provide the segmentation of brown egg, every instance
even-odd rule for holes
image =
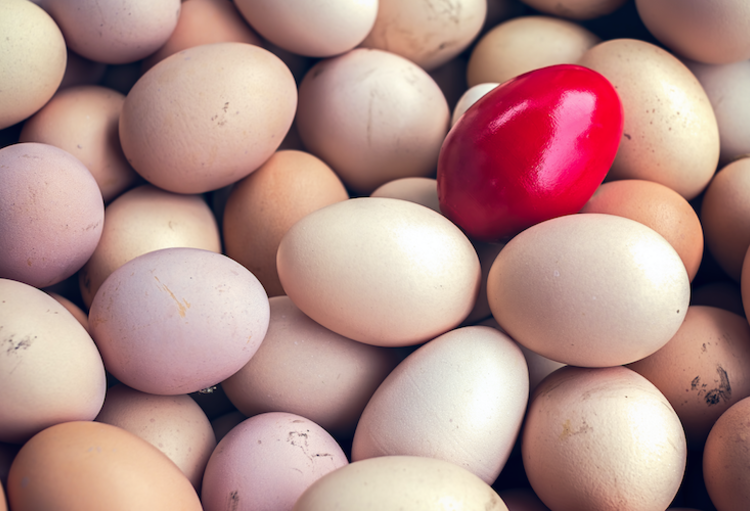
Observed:
[[[89,306],[100,286],[109,275],[123,264],[139,255],[158,249],[179,246],[198,248],[219,252],[221,248],[219,229],[210,209],[201,196],[175,194],[161,190],[150,185],[143,185],[120,196],[106,208],[104,227],[101,239],[89,260],[79,273],[80,288],[84,303]]]
[[[592,19],[612,13],[624,4],[627,0],[521,0],[526,4],[542,12],[565,18],[584,20]]]
[[[138,177],[127,161],[120,145],[118,130],[119,119],[125,97],[117,91],[99,86],[85,85],[74,87],[70,87],[57,93],[41,110],[25,122],[20,135],[20,142],[42,142],[61,148],[78,158],[88,169],[95,178],[105,202],[109,202],[134,184]]]
[[[643,41],[631,39],[614,39],[600,43],[586,52],[578,63],[601,73],[615,86],[622,102],[624,113],[624,132],[618,152],[607,179],[644,179],[658,182],[671,188],[690,201],[703,191],[716,171],[720,150],[718,126],[710,101],[699,81],[681,61],[656,45]]]
[[[72,509],[83,511],[107,510],[122,511],[137,509],[201,511],[202,507],[197,494],[187,478],[171,460],[155,447],[132,433],[112,425],[88,421],[74,421],[53,426],[42,431],[25,444],[16,457],[11,468],[8,481],[8,494],[10,506],[13,511]]]
[[[750,158],[744,158],[730,163],[717,172],[706,190],[701,204],[700,217],[704,231],[706,245],[718,264],[732,279],[739,281],[746,252],[750,244]]]
[[[483,35],[472,49],[467,70],[467,81],[469,86],[485,83],[502,83],[516,76],[532,70],[551,65],[577,62],[586,51],[601,41],[599,37],[579,24],[550,16],[537,15],[516,17],[499,24]]]
[[[340,179],[324,162],[309,153],[293,150],[283,150],[275,153],[257,170],[236,184],[232,189],[223,212],[223,236],[226,254],[245,266],[260,280],[269,296],[283,295],[284,291],[279,280],[276,264],[276,253],[282,237],[292,225],[309,213],[327,205],[346,200],[350,197]]]
[[[599,187],[593,196],[581,210],[581,213],[603,213],[621,216],[635,220],[651,228],[663,236],[675,249],[684,263],[691,281],[695,276],[702,260],[704,244],[702,227],[697,214],[690,204],[680,195],[672,189],[653,181],[637,180],[623,180],[605,183]]]

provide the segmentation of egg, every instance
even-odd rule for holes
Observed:
[[[526,4],[542,12],[565,18],[580,20],[588,20],[610,14],[626,3],[626,0],[521,0]]]
[[[437,212],[440,212],[437,194],[437,184],[435,178],[423,177],[408,177],[393,180],[383,184],[370,194],[371,197],[387,197],[412,201],[427,207]]]
[[[586,367],[605,367],[633,362],[652,354],[668,342],[683,322],[689,302],[690,284],[685,267],[674,248],[659,234],[639,222],[618,216],[595,213],[582,213],[557,218],[537,224],[511,239],[499,253],[490,270],[487,287],[490,308],[499,325],[515,340],[533,351],[558,362]]]
[[[499,83],[488,82],[490,83],[479,83],[471,87],[464,92],[459,99],[453,111],[451,119],[451,126],[455,125],[455,124],[467,109],[490,91],[499,85]]]
[[[50,295],[68,310],[84,328],[88,333],[88,316],[86,312],[81,309],[78,305],[67,298],[59,294],[53,292],[49,292]]]

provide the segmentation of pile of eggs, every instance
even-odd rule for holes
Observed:
[[[743,0],[327,0],[0,0],[0,421],[0,510],[141,509],[318,511],[323,509],[725,511],[750,510],[750,265],[750,4]],[[615,88],[623,105],[623,136],[608,175],[580,212],[539,222],[507,240],[475,240],[441,213],[436,174],[441,145],[449,131],[482,96],[521,74],[556,64],[578,64],[602,74]]]

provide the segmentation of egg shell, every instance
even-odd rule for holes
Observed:
[[[404,2],[400,0],[379,0],[377,18],[372,29],[362,43],[360,47],[385,50],[402,56],[414,62],[427,71],[433,70],[457,56],[471,44],[482,29],[487,13],[487,2],[483,0],[460,0],[444,3],[435,4],[431,2]]]
[[[687,312],[690,294],[690,284],[685,267],[674,248],[659,234],[639,222],[614,215],[589,213],[559,217],[533,226],[509,241],[497,256],[488,276],[488,297],[493,316],[504,330],[515,340],[533,351],[558,362],[587,367],[604,367],[630,363],[650,355],[666,344],[679,328]]]
[[[133,434],[115,426],[91,421],[73,421],[49,427],[36,435],[23,446],[12,464],[8,481],[8,496],[11,509],[15,511],[76,509],[82,511],[106,510],[121,511],[136,509],[202,511],[200,501],[190,482],[173,462],[155,447]]]
[[[333,331],[357,341],[383,346],[404,346],[422,343],[455,327],[463,321],[475,304],[481,276],[479,259],[470,241],[453,223],[429,208],[404,200],[375,197],[361,197],[333,204],[311,213],[292,226],[282,239],[277,254],[277,267],[282,285],[290,299],[310,318]]]
[[[70,87],[57,93],[42,109],[24,123],[19,139],[20,142],[39,142],[49,144],[65,150],[80,160],[93,175],[106,203],[110,201],[135,184],[138,176],[127,161],[120,145],[118,130],[119,117],[125,97],[120,93],[109,88],[93,85]]]
[[[371,396],[400,360],[395,351],[357,342],[337,334],[315,322],[301,312],[286,295],[269,298],[270,312],[269,328],[258,351],[242,369],[222,382],[222,387],[235,406],[248,417],[267,412],[286,412],[304,416],[337,436],[352,435],[362,412]]]
[[[4,356],[0,358],[0,384],[4,390],[0,397],[0,408],[3,412],[3,418],[0,422],[0,442],[23,442],[42,429],[57,423],[74,420],[93,420],[103,405],[106,386],[105,372],[101,357],[92,339],[83,327],[65,307],[45,292],[14,280],[0,279],[0,348]]]
[[[515,17],[497,25],[480,37],[471,51],[467,71],[467,81],[470,86],[491,82],[501,83],[532,70],[552,65],[576,63],[586,51],[601,41],[599,37],[578,23],[550,16],[532,15]]]
[[[149,182],[163,189],[179,193],[201,193],[217,189],[237,181],[254,171],[274,153],[290,128],[297,104],[297,89],[291,72],[280,59],[265,49],[247,43],[227,42],[196,46],[169,56],[143,74],[127,95],[120,119],[120,139],[124,153],[135,170]]]
[[[704,243],[703,232],[699,217],[689,202],[671,188],[652,181],[638,180],[633,179],[609,182],[601,185],[585,206],[581,209],[581,213],[603,213],[626,217],[639,222],[651,228],[663,236],[675,249],[684,263],[691,283],[697,273],[703,256]]]
[[[488,82],[490,83],[479,83],[466,90],[462,96],[459,99],[453,111],[451,119],[451,126],[453,126],[468,108],[472,105],[487,93],[499,85],[499,83]]]
[[[632,39],[612,39],[594,46],[583,55],[578,63],[601,73],[616,87],[624,108],[624,129],[619,150],[607,179],[644,179],[658,182],[672,188],[688,200],[695,198],[705,189],[717,168],[720,148],[718,125],[709,99],[699,81],[683,63],[665,50],[649,42]]]
[[[120,383],[108,388],[102,409],[94,420],[124,429],[147,441],[169,457],[180,469],[196,489],[200,488],[205,467],[217,443],[210,421],[197,403],[188,395],[162,396],[144,393],[133,389]]]
[[[105,220],[100,241],[79,274],[80,291],[85,305],[90,306],[94,296],[103,282],[113,271],[137,256],[159,249],[175,247],[188,247],[220,252],[222,248],[219,228],[213,213],[201,196],[177,194],[159,189],[151,185],[142,185],[123,194],[108,205],[105,211]]]
[[[102,196],[95,180],[83,163],[65,150],[46,144],[29,142],[13,144],[0,149],[0,239],[4,240],[4,249],[0,255],[0,277],[18,280],[37,287],[47,287],[67,279],[82,267],[94,251],[100,239],[103,227],[104,207]]]
[[[246,267],[261,281],[269,296],[283,295],[284,291],[279,280],[276,264],[276,255],[280,241],[291,226],[306,215],[322,207],[348,199],[349,195],[341,181],[331,168],[318,158],[306,152],[294,150],[282,150],[275,153],[257,170],[233,186],[224,209],[222,231],[226,254]]]
[[[37,111],[53,96],[63,79],[67,62],[66,43],[59,27],[47,12],[32,2],[25,0],[4,0],[0,6],[0,31],[4,36],[0,48],[0,129],[4,129],[29,117]]]
[[[205,472],[201,496],[205,511],[222,511],[228,509],[250,509],[262,511],[290,511],[298,497],[314,482],[329,473],[348,464],[346,455],[330,434],[314,422],[298,415],[286,413],[266,413],[247,419],[231,430],[219,443],[211,457]]]
[[[428,342],[409,355],[380,385],[363,412],[356,429],[352,446],[352,461],[382,456],[405,455],[432,457],[451,462],[475,474],[489,485],[495,481],[506,463],[520,430],[529,394],[527,366],[521,350],[511,338],[495,329],[482,326],[471,326],[453,330]]]
[[[357,194],[368,194],[384,183],[402,177],[425,177],[434,172],[441,144],[448,130],[450,113],[445,96],[432,78],[414,63],[393,53],[376,49],[357,48],[337,57],[321,60],[306,73],[299,87],[299,105],[296,121],[301,139],[307,149],[331,166],[350,190]]]
[[[44,0],[44,8],[61,28],[67,44],[73,51],[88,59],[109,64],[122,64],[134,62],[147,57],[165,43],[176,26],[181,4],[180,0],[112,0],[102,3],[95,0]]]
[[[102,285],[93,300],[89,315],[91,334],[98,346],[107,369],[118,381],[143,392],[168,395],[190,393],[216,385],[239,370],[256,352],[267,330],[269,318],[268,298],[258,280],[240,264],[223,255],[200,249],[179,247],[157,250],[137,257],[114,271]]]
[[[552,510],[661,511],[667,508],[677,493],[686,467],[687,449],[684,433],[679,419],[667,400],[652,383],[637,373],[624,367],[598,368],[582,368],[568,366],[555,371],[540,384],[531,399],[522,434],[522,448],[523,464],[533,491]]]
[[[587,20],[597,18],[612,13],[625,4],[627,0],[522,0],[523,3],[542,12],[565,18],[580,20]]]
[[[294,506],[292,511],[321,511],[333,509],[344,511],[397,511],[407,509],[414,511],[427,511],[457,509],[469,511],[507,511],[508,509],[492,487],[470,472],[452,463],[437,459],[412,456],[386,456],[354,462],[321,478],[302,494]]]
[[[67,298],[59,294],[53,292],[49,292],[50,295],[68,310],[84,328],[88,333],[88,314],[79,307],[78,305]]]

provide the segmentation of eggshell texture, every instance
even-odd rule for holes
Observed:
[[[159,249],[175,247],[188,247],[221,252],[220,232],[213,213],[201,196],[174,194],[149,185],[143,185],[125,193],[108,205],[105,211],[105,222],[100,241],[79,274],[80,289],[84,303],[89,306],[100,286],[113,271],[137,256]]]
[[[706,246],[720,267],[734,280],[740,281],[743,261],[750,244],[750,200],[750,158],[744,158],[735,161],[722,168],[711,181],[702,199],[700,210],[700,219],[703,225]]]
[[[59,27],[44,9],[27,0],[4,0],[0,6],[0,32],[3,36],[0,46],[0,129],[4,129],[29,117],[41,108],[53,95],[61,83],[65,72],[67,59],[65,41]]]
[[[599,37],[579,24],[550,16],[533,15],[516,17],[498,24],[481,37],[471,51],[467,69],[467,82],[471,86],[489,82],[501,83],[529,71],[552,65],[576,63],[586,51],[601,41]]]
[[[346,456],[334,439],[320,426],[301,416],[285,413],[268,413],[247,419],[231,430],[220,442],[210,459],[205,473],[201,496],[205,511],[222,511],[228,509],[245,509],[261,511],[290,511],[298,497],[314,482],[325,475],[348,464]]]
[[[716,170],[719,156],[719,135],[717,121],[709,99],[698,80],[683,63],[666,51],[648,42],[630,39],[613,39],[596,45],[585,53],[578,63],[602,73],[616,87],[624,108],[624,130],[619,150],[608,176],[608,180],[623,179],[644,179],[658,182],[673,189],[689,200],[694,198],[706,187]]]
[[[373,27],[381,0],[362,0],[355,2],[344,0],[309,0],[281,2],[274,0],[236,0],[237,7],[248,22],[252,26],[266,39],[290,52],[313,57],[328,57],[343,53],[353,48],[363,41]]]
[[[222,387],[233,404],[248,417],[267,412],[289,412],[308,418],[334,434],[351,436],[362,412],[373,393],[399,361],[395,351],[357,342],[335,333],[316,323],[302,313],[287,296],[270,297],[270,318],[268,331],[258,351],[245,366],[222,383]]]
[[[542,12],[566,18],[581,20],[586,20],[595,18],[609,14],[613,12],[623,5],[628,0],[521,0],[526,4]]]
[[[711,430],[703,452],[703,471],[706,488],[712,502],[719,511],[739,511],[750,507],[750,473],[747,469],[750,458],[750,398],[745,398],[732,406],[721,415]]]
[[[436,3],[430,2],[406,2],[399,0],[379,0],[377,18],[372,29],[362,43],[362,47],[384,50],[400,55],[414,62],[427,71],[432,70],[454,58],[470,45],[479,33],[484,23],[487,12],[487,0],[460,0]]]
[[[269,296],[283,295],[284,291],[279,280],[276,264],[276,253],[282,237],[293,224],[309,213],[327,205],[346,200],[350,197],[341,181],[331,168],[318,158],[308,153],[295,150],[282,150],[275,153],[257,170],[233,186],[225,207],[223,217],[223,237],[226,254],[246,267],[261,281]]]
[[[666,345],[652,355],[627,366],[650,380],[669,400],[683,424],[688,442],[698,450],[702,449],[711,428],[720,415],[733,404],[750,395],[750,326],[745,318],[723,309],[701,306],[690,306],[681,328]]]
[[[452,462],[475,474],[488,484],[493,483],[506,463],[520,430],[528,398],[528,371],[522,351],[511,338],[495,329],[482,326],[471,326],[453,330],[430,341],[408,356],[385,380],[376,391],[362,414],[353,439],[352,461],[382,456],[407,455],[430,457]]]
[[[524,468],[534,491],[549,508],[558,511],[588,510],[611,511],[664,511],[675,497],[685,471],[687,450],[685,438],[679,419],[666,399],[653,384],[637,373],[624,367],[598,368],[569,367],[559,369],[542,382],[532,397],[522,435],[522,452]]]
[[[115,270],[102,285],[93,300],[89,315],[91,333],[101,352],[106,367],[118,381],[143,392],[170,395],[194,392],[217,384],[243,367],[257,350],[267,330],[269,318],[268,298],[258,280],[240,264],[221,254],[194,248],[167,248],[141,255]]]
[[[393,180],[382,185],[371,193],[370,197],[387,197],[411,201],[429,208],[437,212],[440,212],[437,194],[437,184],[435,178],[423,177],[408,177]]]
[[[337,203],[312,212],[291,227],[280,243],[277,255],[277,266],[281,282],[288,296],[310,318],[333,331],[357,341],[383,346],[400,346],[420,344],[459,325],[474,306],[480,282],[480,264],[475,250],[463,233],[443,216],[428,208],[408,201],[388,198],[362,197]]]
[[[89,59],[110,64],[124,64],[140,60],[154,52],[165,43],[176,26],[181,4],[180,0],[110,0],[106,2],[100,2],[96,0],[44,0],[44,8],[59,25],[64,35],[67,45],[78,54]]]
[[[205,466],[216,445],[216,439],[210,422],[198,404],[188,395],[161,396],[139,392],[122,384],[117,384],[108,389],[104,404],[96,419],[97,421],[119,427],[132,433],[154,445],[179,467],[196,489],[200,488]]]
[[[296,121],[301,139],[307,149],[330,165],[350,189],[359,194],[368,194],[384,183],[401,177],[425,177],[434,172],[440,147],[449,127],[450,112],[444,95],[433,79],[413,62],[392,53],[380,50],[359,48],[337,57],[320,61],[306,73],[299,87],[299,105]]]
[[[0,396],[0,408],[3,418],[0,422],[0,442],[23,442],[42,429],[57,423],[73,420],[92,420],[102,407],[106,386],[104,366],[94,343],[88,333],[65,307],[43,291],[13,280],[0,279],[0,349],[3,355],[0,359],[0,385],[4,389]]]
[[[93,175],[99,187],[104,201],[109,202],[134,184],[138,176],[130,166],[125,157],[120,146],[118,130],[119,117],[125,97],[120,93],[105,87],[90,85],[67,88],[59,92],[38,112],[25,122],[19,138],[20,142],[39,142],[53,145],[67,151],[80,160]]]
[[[72,510],[91,511],[105,509],[116,511],[139,509],[201,511],[200,500],[189,481],[174,463],[155,447],[131,433],[115,426],[92,421],[75,421],[56,425],[42,431],[25,444],[11,466],[8,483],[8,496],[12,511],[51,510]]]
[[[273,154],[290,128],[297,104],[297,88],[291,72],[280,59],[265,49],[246,43],[229,42],[203,45],[187,49],[166,58],[143,74],[127,95],[120,119],[120,139],[124,153],[135,170],[148,181],[161,188],[178,193],[201,193],[219,188],[237,181],[254,171]]]
[[[437,459],[411,456],[386,456],[354,462],[321,478],[302,494],[294,506],[292,511],[322,511],[336,509],[343,511],[398,511],[406,509],[413,511],[447,511],[455,509],[478,511],[507,511],[508,509],[492,487],[470,472],[452,463]]]
[[[685,267],[674,248],[658,233],[636,221],[613,215],[591,213],[565,216],[538,224],[517,235],[499,253],[488,275],[488,300],[493,315],[500,325],[514,340],[545,357],[567,364],[590,367],[604,367],[630,363],[650,355],[666,344],[679,328],[687,312],[691,286]]]
[[[35,143],[17,143],[0,149],[0,238],[5,242],[0,257],[0,277],[18,280],[37,287],[45,287],[62,281],[74,274],[84,265],[96,248],[102,234],[104,215],[104,204],[97,183],[86,167],[76,158],[65,150],[47,144]]]
[[[652,181],[638,180],[621,180],[602,184],[586,205],[581,209],[581,213],[603,213],[626,217],[639,222],[651,228],[663,236],[675,249],[685,265],[690,281],[694,278],[702,261],[704,244],[702,228],[699,217],[689,202],[671,188]]]

